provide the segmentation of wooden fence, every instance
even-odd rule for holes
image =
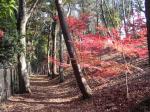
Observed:
[[[7,100],[8,96],[9,97],[18,91],[18,77],[17,72],[15,68],[10,68],[6,69],[0,69],[0,102]]]

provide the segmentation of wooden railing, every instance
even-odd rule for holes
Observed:
[[[14,94],[15,93],[17,93],[18,89],[18,77],[16,68],[8,68],[6,69],[0,69],[0,102],[7,100],[7,98]]]

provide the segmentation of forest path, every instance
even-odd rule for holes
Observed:
[[[98,82],[91,78],[87,78],[88,83],[92,89],[93,93],[92,98],[88,99],[85,100],[81,99],[81,94],[79,90],[75,80],[74,75],[71,75],[65,76],[65,80],[63,83],[59,83],[59,79],[58,77],[54,79],[48,79],[48,77],[43,75],[44,76],[35,75],[30,77],[31,79],[31,86],[32,94],[15,95],[11,97],[4,103],[0,104],[0,112],[146,112],[144,111],[129,111],[129,109],[131,109],[138,104],[145,99],[150,98],[150,68],[146,69],[144,69],[145,73],[135,73],[131,75],[128,75],[129,99],[127,99],[126,83],[125,80],[126,78],[124,74],[115,77],[108,80],[108,82],[103,83],[100,79]],[[143,107],[144,109],[145,107],[149,109],[148,111],[150,111],[150,105],[149,103],[141,107],[142,106],[137,106],[141,108]]]
[[[38,75],[34,75],[30,77],[31,83],[31,88],[32,94],[15,95],[15,96],[10,97],[6,103],[2,104],[2,108],[4,108],[4,112],[83,112],[87,111],[91,112],[95,112],[94,107],[93,100],[91,99],[89,99],[85,101],[81,100],[81,95],[77,87],[76,82],[72,76],[67,76],[64,82],[63,83],[59,83],[59,79],[58,78],[52,79],[51,80],[46,76]]]

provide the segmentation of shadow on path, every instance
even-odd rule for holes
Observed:
[[[32,94],[15,95],[15,96],[10,97],[8,101],[4,104],[3,103],[2,108],[4,108],[4,112],[39,112],[37,111],[44,112],[81,112],[86,110],[90,112],[95,112],[94,109],[95,108],[87,108],[87,106],[89,107],[93,107],[93,103],[92,99],[89,99],[89,100],[85,102],[80,99],[81,95],[77,87],[76,82],[73,77],[74,76],[66,76],[66,78],[65,82],[61,83],[59,83],[59,79],[57,78],[50,80],[49,79],[47,76],[39,76],[35,75],[30,77]]]

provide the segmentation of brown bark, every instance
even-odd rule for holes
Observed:
[[[57,72],[57,68],[55,60],[56,60],[56,42],[57,34],[56,27],[57,23],[55,19],[54,20],[52,24],[52,30],[51,28],[52,32],[51,30],[52,42],[52,58],[53,60],[51,68],[52,67],[51,69],[52,73],[52,78],[54,78],[56,76]]]
[[[63,82],[64,80],[64,70],[62,64],[64,63],[63,56],[63,36],[60,31],[59,36],[60,36],[59,45],[60,49],[59,47],[59,55],[60,63],[59,70],[60,78],[60,82]]]
[[[50,59],[49,61],[50,55],[50,49],[51,51],[50,44],[50,40],[51,34],[50,36],[51,33],[49,28],[48,42],[47,45],[47,64],[48,74],[46,74],[50,77],[51,76],[50,72],[51,74],[50,65]]]
[[[17,28],[18,32],[21,37],[20,41],[23,46],[24,52],[21,52],[18,56],[18,68],[19,84],[19,93],[31,92],[30,88],[29,75],[27,69],[26,54],[26,36],[25,38],[26,32],[26,28],[27,22],[34,10],[39,0],[36,0],[31,7],[29,11],[27,11],[26,0],[19,0],[18,14],[17,23]]]
[[[70,56],[71,62],[73,68],[74,74],[76,78],[76,80],[78,84],[80,90],[84,98],[88,98],[91,97],[92,93],[92,92],[88,84],[87,83],[86,79],[84,77],[82,72],[80,68],[80,66],[78,66],[78,63],[75,56],[75,52],[72,43],[71,45],[72,38],[71,40],[71,36],[68,30],[67,24],[65,20],[64,15],[61,9],[61,7],[58,0],[55,0],[55,2],[59,18],[60,24],[64,38],[68,52],[69,56]]]

